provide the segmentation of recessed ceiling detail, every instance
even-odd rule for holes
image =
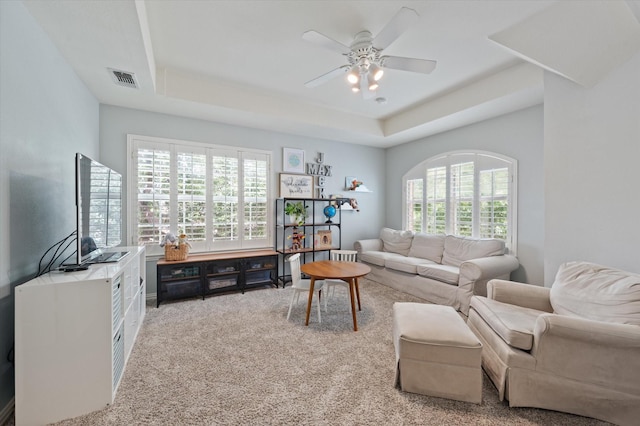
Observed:
[[[296,135],[302,137],[361,144],[376,147],[390,147],[531,106],[543,102],[542,69],[548,69],[585,84],[610,71],[636,51],[638,1],[597,0],[585,1],[540,0],[496,1],[459,0],[455,1],[412,0],[406,3],[419,17],[391,42],[379,44],[378,40],[400,8],[398,0],[288,1],[265,0],[203,1],[57,1],[21,0],[27,9],[100,103]],[[437,68],[431,73],[395,71],[389,61],[381,62],[387,68],[374,97],[368,103],[352,93],[342,78],[331,79],[317,89],[309,89],[303,84],[323,71],[351,64],[346,56],[312,46],[300,35],[315,27],[351,52],[351,45],[368,60],[367,46],[384,49],[377,57],[438,59]],[[137,84],[138,90],[114,89],[115,74],[104,70],[109,66],[130,75]],[[378,97],[388,98],[387,104],[374,101]],[[362,31],[356,44],[353,36]]]

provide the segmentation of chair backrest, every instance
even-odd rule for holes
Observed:
[[[357,251],[353,250],[332,250],[331,253],[331,260],[340,261],[356,262],[357,255]]]
[[[297,287],[301,281],[300,258],[300,253],[295,253],[297,254],[290,255],[287,259],[290,265],[291,276],[292,280],[292,286]]]

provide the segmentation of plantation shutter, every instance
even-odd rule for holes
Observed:
[[[233,243],[239,239],[239,227],[238,223],[239,215],[238,203],[239,197],[239,168],[238,153],[230,150],[213,150],[212,159],[212,214],[211,219],[212,239],[214,246],[223,248],[236,246]]]
[[[179,150],[176,155],[177,161],[176,167],[177,177],[176,181],[177,201],[177,224],[176,228],[187,235],[193,250],[206,250],[206,191],[207,187],[206,172],[206,156],[203,152],[183,151]]]
[[[472,236],[473,232],[474,185],[474,162],[466,162],[451,165],[450,170],[451,177],[450,182],[450,212],[452,233],[456,235],[465,236]]]
[[[423,212],[423,197],[424,179],[412,179],[407,181],[406,186],[406,217],[405,219],[408,225],[409,229],[411,229],[415,232],[422,232]]]
[[[137,245],[144,245],[159,244],[163,235],[170,230],[170,206],[170,151],[166,149],[158,149],[142,147],[135,152],[136,157],[134,163],[137,167],[137,193],[136,206],[137,216],[136,220],[137,226]]]
[[[403,177],[403,225],[404,229],[433,234],[445,233],[478,238],[496,238],[504,240],[510,253],[515,254],[517,243],[517,215],[516,211],[517,199],[517,161],[495,153],[458,151],[433,157],[412,168]],[[420,194],[424,185],[424,195]]]
[[[158,245],[168,232],[176,234],[185,233],[190,243],[192,252],[214,251],[249,248],[266,248],[272,246],[270,195],[271,154],[267,151],[251,150],[241,150],[228,147],[129,135],[130,164],[129,174],[138,178],[129,181],[130,188],[129,233],[133,244],[148,245],[148,254],[159,254],[164,251]]]
[[[509,176],[508,168],[499,168],[480,171],[480,237],[485,238],[495,238],[506,239],[508,231],[508,200]]]
[[[444,234],[446,231],[446,206],[447,170],[445,166],[427,169],[426,176],[426,232],[432,234]]]
[[[244,247],[251,247],[263,245],[267,239],[269,234],[268,217],[269,219],[269,206],[267,193],[268,185],[268,175],[269,165],[267,156],[258,154],[243,153],[243,189],[244,193],[243,200],[243,229],[244,233],[243,244]]]

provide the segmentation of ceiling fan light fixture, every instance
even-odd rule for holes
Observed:
[[[351,85],[351,89],[353,93],[357,93],[360,92],[360,88],[358,83],[355,83]]]
[[[352,84],[356,84],[358,83],[360,79],[359,68],[355,64],[350,70],[348,74],[347,73],[347,78],[348,82]]]
[[[375,81],[379,81],[382,77],[384,73],[384,71],[381,67],[374,63],[372,63],[369,68],[370,73]]]
[[[379,85],[375,80],[373,75],[370,72],[368,75],[368,90],[371,91],[375,91],[378,89]]]

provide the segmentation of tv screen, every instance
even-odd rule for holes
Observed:
[[[102,250],[120,245],[122,237],[122,175],[108,167],[82,154],[76,153],[76,197],[77,229],[77,264],[90,263],[94,259],[103,254]]]

